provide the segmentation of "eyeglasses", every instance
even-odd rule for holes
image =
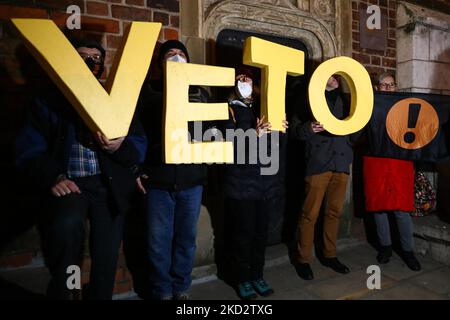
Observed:
[[[97,55],[99,54],[94,55],[90,55],[82,53],[80,53],[80,55],[83,59],[85,62],[88,59],[92,59],[95,63],[99,64],[103,63],[103,59],[102,55]]]
[[[383,88],[390,89],[395,88],[396,86],[396,84],[394,83],[381,83],[379,86]]]

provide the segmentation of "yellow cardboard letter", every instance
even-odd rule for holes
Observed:
[[[282,126],[282,121],[285,117],[285,105],[286,75],[297,76],[304,75],[304,52],[254,37],[248,37],[245,43],[243,63],[249,65],[262,68],[261,113],[272,126],[272,130],[275,130],[284,132],[285,130]]]
[[[363,66],[355,60],[348,57],[338,57],[329,60],[321,64],[314,73],[309,84],[309,98],[311,110],[315,119],[321,123],[328,132],[337,135],[346,135],[356,132],[365,127],[371,118],[374,102],[374,96],[369,74]],[[334,74],[341,75],[346,81],[350,88],[351,94],[351,105],[349,117],[343,120],[337,119],[331,112],[329,108],[324,93],[328,79]]]
[[[233,86],[235,74],[233,68],[226,68],[166,61],[165,84],[165,118],[163,130],[164,134],[165,162],[174,164],[187,163],[233,163],[233,149],[232,142],[198,142],[190,143],[188,136],[188,121],[217,120],[224,120],[228,119],[228,107],[227,103],[189,103],[189,85],[218,86]]]
[[[105,134],[107,138],[111,139],[127,135],[137,102],[141,87],[148,71],[156,41],[161,27],[161,23],[133,22],[124,36],[123,44],[117,53],[104,89],[94,76],[80,56],[52,20],[38,19],[12,19],[13,23],[21,34],[27,47],[77,111],[92,131],[100,131]]]

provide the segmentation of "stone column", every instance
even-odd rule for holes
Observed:
[[[397,74],[399,89],[405,91],[430,93],[445,94],[450,94],[450,79],[448,76],[450,73],[450,16],[404,2],[399,3],[397,15],[397,39],[398,43],[397,56],[398,67],[397,68]]]
[[[180,23],[180,27],[181,41],[183,41],[189,51],[191,62],[201,64],[205,64],[205,40],[201,36],[201,29],[203,18],[203,10],[201,0],[180,0],[180,12],[181,16]]]

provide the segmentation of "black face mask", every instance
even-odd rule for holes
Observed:
[[[89,58],[85,59],[85,62],[88,67],[93,73],[98,80],[101,76],[103,72],[104,68],[104,64],[102,63],[95,62],[93,58],[87,57]]]

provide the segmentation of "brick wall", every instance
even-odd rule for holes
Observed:
[[[398,0],[352,0],[352,35],[353,49],[352,56],[366,67],[373,80],[382,73],[388,71],[395,74],[397,70],[397,66],[396,59],[397,55],[396,22],[396,16]],[[383,51],[364,49],[360,48],[360,32],[359,9],[366,9],[368,5],[376,4],[381,8],[381,12],[387,16],[388,20],[388,45],[387,50]],[[450,0],[404,0],[404,1],[443,13],[450,14]]]
[[[64,29],[68,15],[66,12],[67,6],[75,4],[81,8],[81,30],[73,32],[90,36],[100,41],[107,51],[105,78],[121,40],[124,30],[131,21],[150,21],[161,22],[163,26],[158,40],[179,39],[179,0],[16,0],[14,1],[3,1],[0,5],[0,84],[1,88],[0,93],[0,165],[4,174],[0,183],[0,193],[5,197],[2,201],[2,219],[0,223],[0,268],[9,267],[18,267],[42,261],[38,232],[36,226],[37,218],[34,214],[34,209],[20,204],[20,198],[12,187],[17,182],[13,173],[13,143],[15,134],[21,123],[24,106],[40,89],[48,84],[46,75],[24,48],[16,32],[11,25],[9,18],[50,18],[60,27]],[[128,292],[131,288],[131,277],[126,267],[125,258],[121,252],[117,269],[115,293]],[[83,283],[88,282],[90,261],[87,255],[83,265]]]
[[[163,25],[159,40],[178,39],[179,35],[179,1],[175,0],[100,0],[63,0],[59,1],[53,0],[29,0],[27,1],[11,1],[10,5],[4,4],[0,5],[0,20],[3,27],[9,29],[7,20],[12,17],[45,18],[51,18],[59,27],[64,28],[67,19],[69,15],[65,13],[68,5],[75,4],[79,6],[82,12],[81,25],[81,33],[88,34],[101,41],[103,45],[107,50],[106,70],[109,70],[109,68],[122,38],[123,32],[126,26],[132,21],[150,21],[161,22]],[[21,3],[20,7],[17,3]]]
[[[391,0],[354,0],[352,3],[352,26],[353,58],[357,60],[365,66],[373,80],[379,75],[387,71],[391,72],[395,74],[396,68],[396,52],[397,48],[396,33],[396,13],[397,1]],[[374,50],[362,48],[360,46],[360,18],[359,9],[367,9],[368,6],[373,4],[380,6],[381,12],[384,15],[388,16],[388,35],[387,50]]]

